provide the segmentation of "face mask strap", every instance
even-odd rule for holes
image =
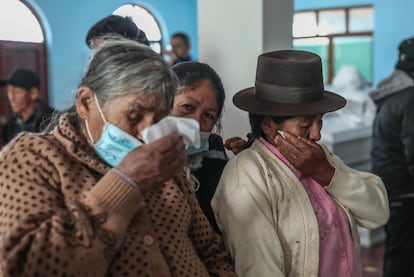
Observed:
[[[98,111],[104,123],[108,123],[107,122],[104,116],[98,100],[95,93],[93,95],[96,102]]]
[[[91,134],[89,127],[88,121],[89,120],[85,119],[85,128],[90,142],[93,144],[95,143]]]
[[[93,94],[97,107],[99,113],[105,125],[107,122],[104,116],[98,100],[96,96],[96,94]],[[92,144],[95,144],[95,141],[94,141],[91,133],[90,130],[89,126],[88,121],[89,120],[85,119],[85,126],[86,130],[89,140]]]
[[[221,131],[221,124],[217,121],[214,125],[210,133],[218,135],[220,135]]]

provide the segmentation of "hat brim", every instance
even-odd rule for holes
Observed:
[[[7,86],[8,82],[7,80],[0,80],[0,87],[4,87]]]
[[[340,109],[346,105],[346,100],[341,96],[332,92],[324,91],[323,98],[310,102],[290,104],[274,102],[261,99],[258,99],[255,95],[255,91],[254,86],[240,91],[234,95],[233,102],[238,108],[254,114],[276,116],[299,116],[317,114],[331,112]]]

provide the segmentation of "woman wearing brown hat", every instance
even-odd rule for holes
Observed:
[[[346,102],[341,96],[324,90],[320,57],[312,53],[292,50],[284,50],[259,55],[255,86],[241,91],[233,97],[234,104],[241,109],[248,111],[253,134],[257,138],[251,147],[234,157],[226,166],[212,202],[216,218],[234,260],[237,273],[241,276],[338,276],[361,276],[361,268],[357,225],[367,228],[375,228],[384,224],[388,218],[388,199],[381,179],[375,175],[351,169],[325,147],[316,143],[321,138],[322,114],[342,108]]]

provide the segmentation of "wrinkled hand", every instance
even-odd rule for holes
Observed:
[[[283,131],[284,138],[279,134],[273,139],[278,149],[291,164],[305,176],[311,177],[323,186],[328,186],[334,174],[335,170],[330,164],[322,148],[316,143],[310,140],[303,138],[299,138]]]
[[[181,137],[176,132],[156,140],[152,143],[143,145],[135,149],[128,154],[116,168],[121,171],[137,183],[143,191],[151,190],[175,176],[183,169],[186,159],[184,143]]]
[[[243,150],[244,150],[247,143],[248,142],[239,137],[233,137],[228,139],[227,139],[224,144],[225,148],[233,152],[235,155],[239,153]]]

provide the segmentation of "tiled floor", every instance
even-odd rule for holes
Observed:
[[[363,271],[363,277],[381,277],[382,275],[383,256],[384,248],[383,243],[381,243],[368,248],[362,248]]]

